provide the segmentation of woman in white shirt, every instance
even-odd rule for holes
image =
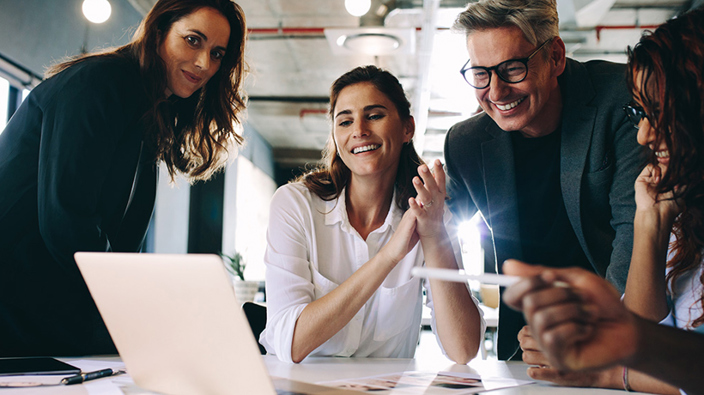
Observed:
[[[455,233],[446,224],[450,214],[445,208],[445,174],[438,160],[432,172],[419,158],[412,144],[415,126],[403,88],[393,75],[374,66],[354,68],[339,78],[331,88],[330,113],[333,129],[324,153],[324,165],[278,190],[272,198],[265,259],[266,268],[267,326],[259,339],[269,353],[276,354],[282,361],[299,362],[309,355],[360,357],[413,357],[419,336],[422,305],[422,284],[427,289],[428,306],[433,310],[431,325],[446,355],[457,363],[466,363],[477,354],[485,325],[475,301],[465,284],[422,280],[410,276],[411,268],[418,266],[457,269],[462,263]]]

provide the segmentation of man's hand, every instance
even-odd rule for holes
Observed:
[[[524,326],[519,332],[517,336],[522,350],[522,359],[527,364],[541,368],[545,367],[549,367],[549,362],[547,358],[540,348],[537,342],[532,335],[529,326]]]
[[[548,365],[559,370],[586,370],[604,368],[618,364],[634,355],[638,344],[638,332],[635,325],[635,319],[622,304],[618,293],[611,285],[596,275],[579,268],[556,269],[527,264],[509,259],[503,266],[503,273],[526,277],[506,290],[503,296],[506,303],[513,308],[523,312],[530,327],[531,334],[540,350],[544,353]]]
[[[605,370],[573,372],[569,371],[561,371],[550,366],[549,362],[545,354],[541,351],[537,342],[532,335],[529,326],[524,326],[518,334],[518,338],[523,352],[523,361],[532,366],[528,368],[527,372],[530,377],[536,380],[549,381],[562,386],[585,387],[601,387],[608,388],[613,387],[613,382],[620,383],[620,374],[623,369],[619,366]]]

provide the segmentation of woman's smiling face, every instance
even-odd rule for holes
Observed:
[[[670,160],[669,150],[666,143],[662,138],[658,139],[658,131],[651,125],[649,116],[650,118],[654,114],[647,114],[640,122],[638,126],[637,140],[640,145],[647,146],[655,153],[658,163],[663,171],[667,170]],[[642,80],[644,74],[643,71],[637,71],[634,76],[634,86],[639,87],[643,87]],[[639,106],[644,107],[638,91],[634,95],[634,102]]]
[[[182,98],[189,97],[208,82],[218,70],[228,44],[230,35],[230,25],[225,16],[215,9],[208,7],[203,7],[187,15],[173,23],[168,32],[162,34],[159,49],[159,55],[166,65],[167,83],[165,94],[168,98],[172,94]]]
[[[414,131],[414,124],[412,120],[402,120],[393,102],[370,82],[361,82],[346,87],[340,91],[333,113],[333,135],[338,153],[341,159],[350,170],[353,176],[378,175],[382,174],[394,179],[397,171],[401,150],[404,143],[410,142]]]

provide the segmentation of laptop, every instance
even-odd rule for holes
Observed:
[[[79,252],[75,254],[76,262],[129,374],[137,385],[145,389],[170,394],[339,394],[349,394],[354,392],[284,379],[270,377],[240,303],[236,300],[231,280],[219,256],[202,254],[175,255],[124,253],[95,253]]]

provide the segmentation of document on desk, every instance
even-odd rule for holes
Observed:
[[[434,373],[415,371],[405,372],[358,378],[323,382],[317,384],[338,388],[376,394],[399,394],[452,395],[468,395],[493,390],[530,384],[534,381],[522,380],[516,380],[511,378],[485,377],[475,374],[455,372],[442,372]]]

